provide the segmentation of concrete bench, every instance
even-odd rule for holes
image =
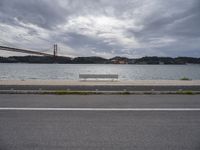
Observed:
[[[89,80],[87,79],[91,80],[95,79],[96,80],[110,80],[115,81],[113,80],[118,80],[118,75],[116,74],[79,74],[79,80]]]

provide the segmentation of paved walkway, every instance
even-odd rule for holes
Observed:
[[[0,86],[3,85],[64,85],[75,86],[79,85],[86,86],[92,85],[90,86],[101,85],[114,85],[112,86],[118,85],[123,86],[121,85],[134,86],[173,86],[200,86],[200,80],[183,81],[181,80],[141,80],[123,81],[81,81],[63,80],[0,80]]]

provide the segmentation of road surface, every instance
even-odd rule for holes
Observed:
[[[41,95],[0,95],[0,150],[64,150],[68,149],[73,150],[112,150],[128,150],[132,149],[137,150],[200,150],[200,95],[137,95],[126,95],[122,96],[116,95],[93,95],[83,96],[73,95],[69,96]]]

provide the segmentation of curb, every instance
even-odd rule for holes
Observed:
[[[200,94],[200,91],[71,91],[67,90],[65,91],[63,90],[59,91],[41,90],[0,90],[0,94],[33,94],[46,95],[50,94],[48,95],[102,95],[100,94],[111,95],[115,94],[118,95],[160,95],[169,94],[186,95],[193,95]]]

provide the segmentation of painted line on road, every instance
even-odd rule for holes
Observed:
[[[0,110],[13,111],[17,110],[18,111],[200,111],[200,108],[25,108],[5,107],[1,107]]]

